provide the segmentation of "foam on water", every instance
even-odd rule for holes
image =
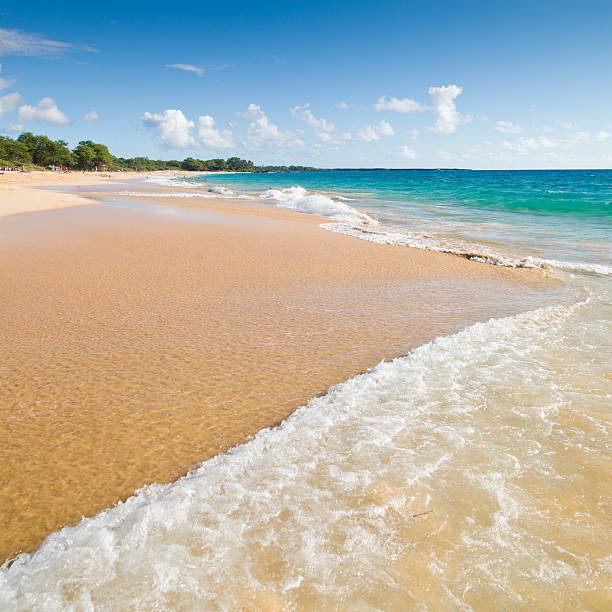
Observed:
[[[181,180],[180,176],[172,175],[152,175],[148,176],[144,179],[146,183],[147,182],[171,187],[194,188],[201,188],[201,183],[196,184],[196,183],[184,180]]]
[[[315,214],[328,217],[335,220],[362,224],[367,226],[378,224],[375,219],[343,202],[341,197],[333,197],[320,193],[312,193],[299,186],[295,186],[285,189],[269,189],[258,196],[263,199],[271,199],[276,201],[278,206],[311,214]]]
[[[184,180],[180,177],[176,175],[154,175],[145,177],[145,182],[153,183],[174,188],[178,187],[192,189],[206,187],[209,192],[228,196],[233,195],[233,192],[228,188],[216,184],[212,184],[204,186],[201,181],[196,183],[192,181]]]
[[[142,197],[152,197],[175,198],[212,198],[217,197],[211,193],[197,192],[146,192],[124,191],[114,193],[111,195],[119,196]]]
[[[474,245],[458,242],[453,242],[421,233],[411,233],[384,226],[371,227],[367,224],[360,224],[341,222],[320,224],[322,228],[380,244],[389,244],[455,254],[479,261],[492,264],[512,267],[535,268],[555,268],[560,270],[592,273],[606,276],[612,274],[612,267],[606,265],[581,262],[560,261],[551,259],[528,256],[519,258],[496,252],[481,245]]]
[[[14,610],[107,609],[404,609],[408,607],[499,608],[533,606],[599,608],[606,600],[606,573],[611,568],[612,522],[609,498],[597,474],[609,470],[609,415],[600,409],[611,397],[605,385],[606,360],[595,341],[605,328],[609,307],[593,296],[570,306],[557,306],[476,325],[420,347],[408,354],[337,386],[298,410],[279,427],[262,431],[250,442],[214,458],[172,485],[146,487],[124,503],[48,537],[35,553],[22,555],[0,570],[0,605]]]

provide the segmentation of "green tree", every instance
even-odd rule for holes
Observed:
[[[204,169],[200,160],[195,159],[191,157],[189,157],[182,161],[181,168],[188,171],[199,171]]]
[[[6,137],[0,136],[0,165],[7,165],[11,166],[18,165],[28,165],[32,164],[32,157],[27,146],[22,142]]]
[[[95,143],[92,141],[88,140],[86,141],[80,141],[73,152],[77,168],[87,170],[104,166],[110,167],[114,160],[106,145]]]
[[[29,131],[20,135],[17,140],[26,147],[31,157],[34,164],[43,167],[51,165],[60,165],[71,166],[73,162],[72,154],[68,148],[66,142],[62,140],[53,141],[47,137],[42,135],[35,135]]]
[[[81,142],[73,151],[76,167],[83,170],[89,170],[95,166],[94,159],[95,161],[95,150],[91,147]]]
[[[254,165],[252,161],[248,161],[237,157],[231,157],[226,160],[226,165],[227,169],[232,171],[247,172],[251,172],[255,169]]]

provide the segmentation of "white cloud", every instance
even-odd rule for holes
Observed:
[[[13,94],[8,94],[0,98],[0,116],[7,112],[14,110],[19,102],[21,98],[20,94],[16,93],[11,93]]]
[[[502,147],[506,150],[522,153],[524,154],[541,151],[544,149],[548,149],[558,147],[559,144],[545,137],[540,136],[535,138],[533,137],[527,138],[522,136],[518,141],[512,142],[505,141]]]
[[[506,134],[515,134],[522,133],[523,130],[520,126],[516,125],[509,121],[497,121],[496,127],[495,129],[501,133]]]
[[[442,151],[438,153],[439,157],[445,160],[455,160],[459,157],[456,154],[445,151]]]
[[[236,115],[245,119],[254,119],[265,115],[260,106],[255,104],[251,103],[245,111],[240,111],[236,112]]]
[[[194,73],[201,77],[205,74],[206,70],[204,68],[189,64],[183,64],[177,63],[179,64],[169,64],[165,66],[168,68],[173,68]]]
[[[90,122],[94,122],[98,120],[99,119],[99,115],[95,110],[91,110],[83,116],[83,120]]]
[[[24,105],[19,108],[18,116],[20,121],[31,122],[43,121],[63,125],[70,123],[68,117],[58,108],[51,97],[46,97],[40,100],[38,104],[34,106],[30,105]]]
[[[321,142],[329,143],[333,142],[337,144],[338,142],[331,134],[335,132],[336,128],[334,124],[323,118],[318,118],[314,116],[309,107],[310,107],[309,103],[304,105],[292,107],[290,110],[295,117],[312,127]]]
[[[409,138],[410,137],[413,142],[418,142],[419,140],[420,134],[419,130],[415,129],[412,129],[408,131]]]
[[[571,121],[565,121],[560,124],[562,128],[566,129],[570,129],[575,126],[574,125]]]
[[[12,86],[14,82],[14,80],[5,79],[1,77],[0,78],[0,91],[4,89],[8,88]]]
[[[374,125],[367,125],[361,128],[356,134],[355,138],[360,140],[369,141],[380,140],[384,136],[389,136],[394,134],[394,131],[391,125],[387,121],[383,120],[379,123]]]
[[[59,55],[71,49],[75,49],[87,51],[95,51],[97,50],[85,45],[78,45],[57,41],[47,39],[40,35],[35,33],[27,33],[22,31],[0,28],[0,56],[5,55],[34,56],[43,55]]]
[[[411,99],[407,98],[400,99],[393,97],[387,100],[386,96],[382,96],[374,106],[377,111],[393,111],[402,113],[419,112],[426,111],[428,107]]]
[[[549,150],[555,148],[569,150],[579,145],[592,144],[595,142],[603,142],[612,136],[609,132],[602,130],[595,133],[591,133],[587,131],[580,131],[572,133],[562,138],[553,139],[542,136],[527,138],[522,136],[518,141],[510,142],[507,141],[502,144],[505,150],[512,151],[524,154],[531,153],[546,152],[549,157],[551,154]]]
[[[448,134],[456,132],[457,128],[460,124],[471,122],[471,116],[467,115],[462,115],[456,110],[455,98],[462,93],[463,88],[456,85],[449,85],[438,87],[429,87],[428,92],[432,102],[432,106],[438,117],[434,125],[431,129],[436,132]]]
[[[417,152],[409,147],[405,145],[400,147],[401,154],[404,158],[413,160],[418,158],[419,156]]]
[[[298,136],[296,132],[286,131],[282,131],[274,124],[269,119],[261,107],[255,104],[250,104],[247,110],[236,114],[241,117],[251,119],[247,134],[250,141],[256,146],[267,143],[277,146],[302,146],[304,143]]]
[[[608,139],[611,135],[609,132],[602,130],[596,133],[590,133],[586,131],[581,131],[571,134],[568,138],[563,140],[566,145],[571,146],[577,143],[590,143],[594,141],[599,142],[603,142]]]
[[[208,148],[213,149],[218,149],[231,148],[235,146],[233,141],[231,132],[227,130],[220,131],[214,127],[215,123],[213,117],[206,115],[198,117],[198,135],[203,144]]]
[[[336,103],[335,102],[334,106],[339,109],[344,110],[348,108],[348,104],[344,101],[340,101],[342,102]]]
[[[24,128],[23,124],[19,124],[11,122],[4,130],[4,132],[11,133],[18,133],[23,132]]]
[[[181,110],[177,109],[166,109],[162,113],[154,114],[146,112],[140,117],[143,123],[149,127],[155,129],[162,142],[169,148],[182,149],[190,147],[194,147],[196,143],[192,135],[192,131],[195,126],[194,122],[187,119]]]

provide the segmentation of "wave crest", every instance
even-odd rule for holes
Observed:
[[[259,196],[260,198],[276,200],[278,206],[311,214],[315,214],[328,217],[335,220],[368,225],[377,225],[377,221],[368,215],[344,203],[338,198],[329,196],[314,192],[309,192],[300,186],[294,186],[286,189],[276,189],[270,188]]]

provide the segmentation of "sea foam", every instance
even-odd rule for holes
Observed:
[[[335,220],[370,225],[376,225],[377,221],[368,215],[344,203],[341,199],[315,192],[309,192],[300,186],[294,186],[286,189],[269,189],[262,193],[259,197],[263,199],[271,199],[276,201],[278,206],[311,214],[315,214],[328,217]]]

